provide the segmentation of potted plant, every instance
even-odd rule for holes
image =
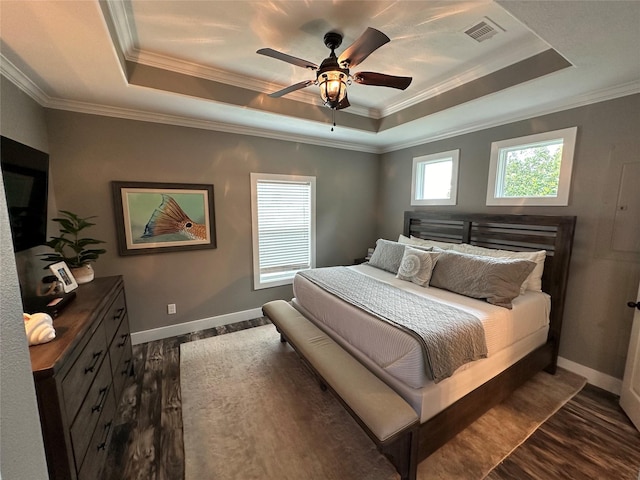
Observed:
[[[80,238],[80,232],[96,224],[87,221],[96,216],[81,218],[70,211],[60,210],[61,217],[52,219],[60,225],[60,236],[53,237],[45,244],[55,251],[43,254],[42,260],[48,263],[47,267],[54,263],[64,261],[70,269],[78,284],[87,283],[93,280],[94,274],[91,262],[97,260],[100,255],[106,253],[106,249],[92,248],[86,248],[105,242],[91,238]]]

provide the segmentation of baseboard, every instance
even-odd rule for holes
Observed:
[[[262,308],[253,309],[216,316],[153,329],[131,333],[132,344],[136,345],[152,341],[159,340],[216,327],[253,319],[263,317]]]
[[[608,391],[616,395],[620,395],[622,387],[622,380],[566,359],[562,357],[558,357],[558,366],[582,376],[586,378],[588,383]]]

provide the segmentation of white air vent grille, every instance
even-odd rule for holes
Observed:
[[[475,24],[464,31],[464,33],[476,41],[481,42],[487,40],[491,38],[499,32],[499,30],[505,31],[502,27],[490,21],[488,17],[485,17],[485,19]]]

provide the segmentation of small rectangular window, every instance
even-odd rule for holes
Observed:
[[[487,194],[487,205],[497,205],[564,206],[568,205],[571,175],[577,127],[571,128],[500,141],[492,143]]]
[[[315,177],[307,177],[283,175],[259,174],[251,173],[251,180],[254,281],[254,288],[258,289],[282,285],[290,284],[297,271],[315,267]]]
[[[411,205],[455,205],[457,201],[457,189],[459,154],[459,150],[444,152],[413,158],[412,183],[412,192]]]

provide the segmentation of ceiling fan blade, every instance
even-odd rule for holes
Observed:
[[[301,82],[295,84],[273,93],[268,95],[273,98],[277,98],[306,87],[314,84],[316,82],[313,80],[310,80]]]
[[[385,34],[369,26],[366,31],[351,45],[339,56],[338,61],[339,64],[347,63],[349,68],[353,67],[365,60],[370,54],[383,45],[389,42],[391,40]]]
[[[284,61],[291,64],[305,68],[316,70],[318,67],[317,65],[311,62],[279,52],[270,48],[264,48],[256,51],[256,53]]]
[[[357,83],[365,85],[380,86],[389,87],[404,90],[412,83],[412,77],[405,77],[395,76],[372,72],[359,72],[353,75],[353,80]]]

